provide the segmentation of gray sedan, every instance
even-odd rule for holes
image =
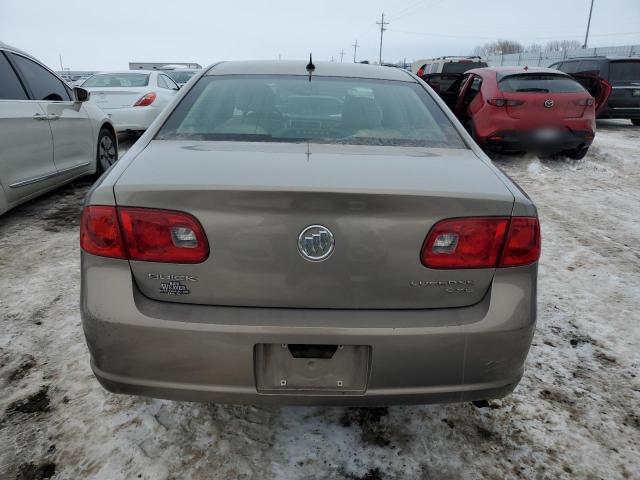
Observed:
[[[79,88],[71,88],[53,72],[28,54],[0,42],[0,214],[17,205],[80,176],[106,171],[117,159],[117,142],[114,128],[108,116],[99,108],[89,103],[84,103],[89,97],[88,92]]]
[[[361,64],[282,62],[223,62],[201,71],[88,195],[81,222],[82,269],[81,312],[93,370],[101,385],[113,392],[177,399],[240,403],[371,405],[378,404],[448,402],[495,398],[510,393],[520,380],[535,326],[537,266],[540,250],[540,232],[535,206],[519,187],[492,165],[437,96],[419,78],[403,70]]]

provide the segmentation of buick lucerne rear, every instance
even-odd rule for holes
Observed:
[[[536,210],[530,199],[489,161],[442,102],[416,76],[399,69],[318,62],[309,75],[304,62],[223,62],[207,69],[186,86],[134,146],[88,194],[81,221],[82,273],[81,310],[93,371],[106,390],[171,399],[242,403],[370,405],[380,404],[450,402],[494,398],[509,394],[520,380],[535,326],[537,266],[540,250],[540,233]]]

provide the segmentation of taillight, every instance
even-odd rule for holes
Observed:
[[[156,97],[157,96],[155,92],[150,92],[141,97],[133,106],[136,107],[140,106],[141,107],[150,105],[155,101]]]
[[[525,102],[521,100],[510,99],[498,98],[494,98],[492,99],[488,99],[487,102],[491,105],[498,107],[517,106],[524,104]]]
[[[531,217],[485,217],[483,218],[461,218],[444,220],[435,224],[426,238],[421,251],[421,261],[424,266],[435,269],[464,269],[506,267],[525,265],[537,261],[540,253],[540,235],[538,219]]]
[[[532,263],[539,259],[541,247],[541,240],[539,222],[537,218],[529,217],[513,217],[510,222],[509,230],[503,254],[499,266],[506,267],[520,266]]]
[[[100,256],[116,258],[125,258],[121,234],[118,222],[116,207],[110,206],[88,206],[83,209],[81,220],[80,237],[81,248],[88,253]]]
[[[203,228],[193,216],[181,212],[143,208],[94,206],[84,208],[81,230],[81,247],[87,252],[95,255],[143,261],[170,263],[201,263],[209,256],[209,247]],[[111,250],[99,247],[106,244]],[[95,217],[96,221],[89,221]]]
[[[589,98],[580,99],[575,101],[575,105],[576,104],[580,106],[590,106],[594,105],[595,101],[593,97],[589,97]]]

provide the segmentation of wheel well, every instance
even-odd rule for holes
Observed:
[[[112,124],[106,122],[101,125],[100,130],[101,130],[104,128],[108,129],[113,135],[117,142],[117,135],[115,130]]]
[[[104,129],[108,129],[112,134],[116,143],[116,152],[118,148],[118,138],[117,133],[115,129],[111,123],[106,122],[101,125],[100,130]]]
[[[116,154],[118,150],[118,139],[117,134],[112,124],[108,122],[104,122],[100,127],[99,132],[103,129],[106,129],[110,131],[114,138],[116,143]],[[96,144],[96,171],[99,175],[100,171],[100,168],[98,159],[99,139],[98,137],[98,141]]]

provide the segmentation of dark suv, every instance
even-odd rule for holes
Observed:
[[[611,93],[602,105],[596,105],[597,118],[630,119],[634,125],[640,126],[640,57],[602,57],[593,57],[573,58],[552,64],[550,67],[572,75],[592,93],[599,88],[610,89]]]

